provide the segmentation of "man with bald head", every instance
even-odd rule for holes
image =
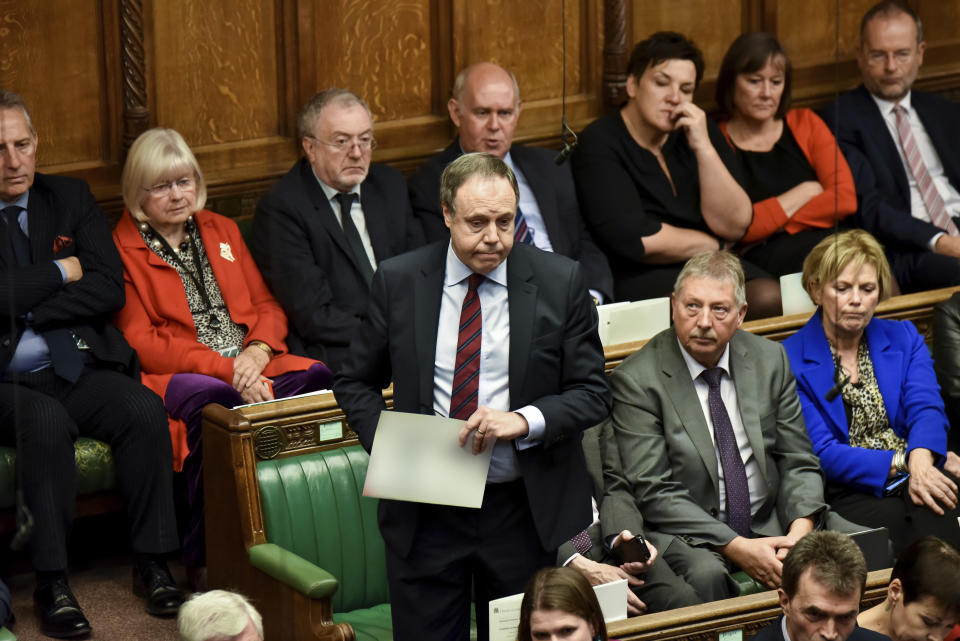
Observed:
[[[612,275],[606,258],[593,241],[580,215],[571,174],[567,166],[554,164],[554,153],[548,150],[513,144],[513,138],[522,108],[518,86],[512,73],[493,63],[483,62],[466,67],[457,76],[448,105],[451,120],[459,131],[458,137],[444,150],[430,159],[408,182],[414,215],[421,223],[428,242],[450,238],[444,223],[440,203],[440,176],[444,168],[463,153],[487,152],[505,161],[515,173],[519,184],[520,200],[516,223],[516,242],[564,255],[580,262],[588,288],[597,303],[612,302]]]

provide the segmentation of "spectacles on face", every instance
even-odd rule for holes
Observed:
[[[869,65],[877,67],[886,65],[888,58],[888,53],[883,51],[873,51],[868,53],[867,57],[867,61]],[[897,66],[903,66],[909,63],[913,59],[914,52],[909,50],[899,50],[892,53],[892,59]]]
[[[144,188],[152,198],[159,199],[168,198],[172,193],[174,187],[176,187],[182,192],[188,192],[193,191],[196,186],[196,180],[192,177],[184,177],[173,181],[164,183],[160,183],[152,186]]]
[[[324,145],[339,153],[347,152],[353,149],[354,145],[359,146],[361,152],[365,153],[371,151],[376,148],[377,142],[372,136],[368,135],[355,136],[351,137],[343,136],[339,136],[332,141],[325,141],[310,135],[305,136],[316,142]]]

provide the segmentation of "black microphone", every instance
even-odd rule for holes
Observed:
[[[841,366],[839,357],[834,357],[836,370],[835,376],[836,384],[826,393],[824,398],[829,402],[832,402],[842,391],[844,386],[849,383],[850,377]]]
[[[568,143],[564,139],[563,143],[563,147],[557,155],[554,160],[555,164],[562,165],[566,161],[573,151],[577,145],[577,141],[574,141],[572,144]]]

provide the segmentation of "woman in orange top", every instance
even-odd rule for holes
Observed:
[[[855,187],[849,165],[836,147],[835,138],[822,120],[809,109],[790,109],[791,62],[775,36],[766,33],[754,32],[741,35],[732,43],[723,60],[716,85],[716,102],[729,117],[720,127],[741,163],[743,187],[753,203],[753,219],[739,245],[741,256],[776,276],[801,271],[804,256],[822,239],[831,233],[836,222],[854,213],[857,208]]]
[[[202,408],[213,402],[229,407],[331,387],[332,372],[322,363],[286,353],[287,319],[266,286],[233,221],[204,209],[207,187],[196,160],[183,138],[175,130],[156,128],[143,133],[132,145],[122,173],[123,197],[127,210],[112,233],[124,265],[126,303],[115,321],[140,357],[143,382],[162,398],[169,415],[175,470],[186,472],[190,522],[187,527],[183,547],[184,561],[188,568],[201,568],[204,564],[203,503],[200,430]]]

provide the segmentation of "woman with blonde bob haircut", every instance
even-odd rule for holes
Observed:
[[[568,567],[542,569],[535,574],[528,584],[522,601],[517,641],[529,641],[545,639],[563,639],[567,641],[607,641],[608,637],[602,611],[592,586],[580,572]]]
[[[819,309],[799,331],[784,342],[797,385],[807,429],[826,476],[826,499],[835,511],[854,523],[888,528],[896,556],[921,535],[934,534],[960,547],[957,498],[960,457],[947,449],[948,423],[928,348],[912,322],[873,318],[877,304],[889,294],[894,281],[881,245],[866,231],[852,230],[830,236],[817,244],[804,261],[802,283]]]
[[[206,185],[197,161],[180,134],[171,129],[155,128],[141,134],[130,149],[121,180],[126,211],[113,233],[124,267],[126,302],[115,321],[140,357],[143,382],[162,398],[168,412],[176,470],[186,472],[189,518],[183,546],[184,560],[196,585],[203,585],[204,546],[201,435],[201,411],[207,404],[215,402],[227,407],[284,397],[330,387],[333,375],[323,364],[286,353],[287,318],[266,286],[233,221],[205,209]]]

